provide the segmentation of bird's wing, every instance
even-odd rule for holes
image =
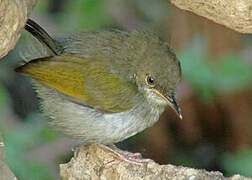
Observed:
[[[72,54],[71,55],[67,55],[48,57],[36,59],[14,70],[17,72],[29,76],[46,85],[74,99],[83,104],[102,112],[109,113],[121,112],[132,108],[133,104],[133,98],[137,93],[137,89],[135,85],[124,80],[107,70],[105,66],[99,61],[99,57],[83,57]]]

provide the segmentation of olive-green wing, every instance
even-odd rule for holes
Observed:
[[[83,57],[73,54],[69,55],[66,55],[42,58],[30,61],[30,62],[16,69],[16,72],[29,76],[46,85],[64,94],[74,98],[86,105],[102,112],[110,113],[121,112],[132,108],[133,104],[133,98],[137,92],[136,86],[124,80],[117,75],[110,72],[102,63],[99,58],[102,57]]]

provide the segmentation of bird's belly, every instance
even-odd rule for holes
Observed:
[[[66,134],[79,139],[86,143],[93,143],[112,144],[121,141],[138,133],[151,126],[159,119],[159,115],[154,116],[149,114],[149,112],[146,112],[146,116],[141,116],[134,114],[129,111],[120,113],[108,114],[103,114],[96,112],[92,109],[78,105],[70,102],[66,102],[61,108],[65,113],[57,113],[51,116],[51,124],[58,129],[62,131]],[[53,106],[55,107],[59,105]]]
[[[118,113],[106,114],[98,112],[93,109],[72,102],[68,100],[63,97],[56,91],[52,89],[36,83],[38,93],[42,101],[41,103],[43,112],[50,118],[50,124],[57,129],[70,136],[81,140],[86,143],[95,143],[110,144],[118,142],[123,140],[151,126],[158,120],[161,113],[163,112],[164,108],[153,108],[142,103],[131,109],[127,111]]]

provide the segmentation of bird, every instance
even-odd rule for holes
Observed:
[[[108,30],[85,31],[64,36],[57,38],[53,38],[39,25],[34,21],[29,19],[24,28],[41,43],[47,52],[46,56],[33,59],[16,68],[15,71],[32,79],[32,83],[40,99],[41,109],[43,113],[47,116],[51,125],[65,134],[71,137],[79,139],[87,144],[95,144],[110,145],[124,140],[154,125],[159,119],[166,107],[171,107],[182,120],[182,114],[179,106],[176,101],[176,90],[181,80],[181,65],[176,55],[167,42],[160,39],[155,33],[145,30],[137,30],[130,32],[112,29]]]

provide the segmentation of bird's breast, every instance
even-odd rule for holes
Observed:
[[[137,105],[131,109],[127,111],[119,113],[111,114],[105,114],[104,117],[104,122],[107,122],[108,129],[114,130],[112,131],[108,131],[109,135],[110,136],[114,138],[114,141],[118,142],[123,140],[134,135],[139,132],[143,131],[145,129],[154,125],[154,123],[158,121],[161,114],[164,110],[164,107],[152,107],[147,104],[143,103]]]

